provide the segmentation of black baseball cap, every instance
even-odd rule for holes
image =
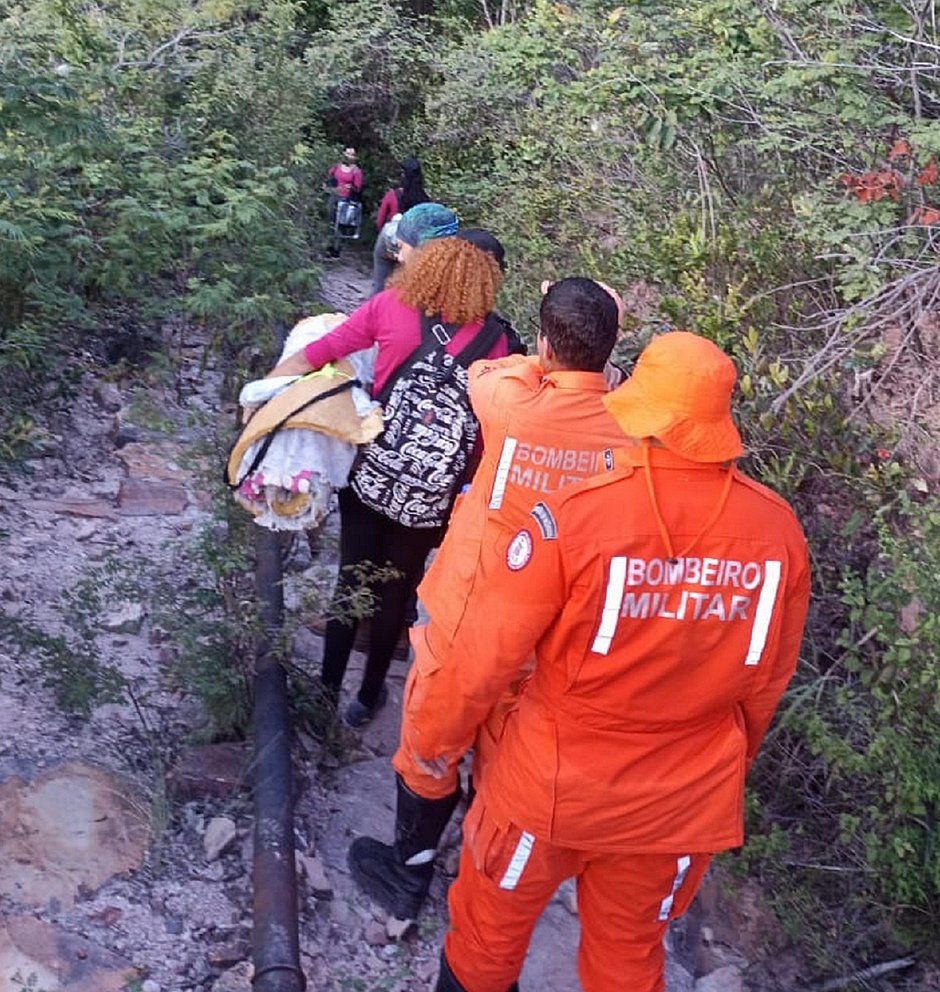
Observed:
[[[463,228],[457,232],[456,237],[466,241],[483,251],[493,256],[502,271],[506,272],[505,250],[502,244],[496,237],[486,230],[474,228]]]

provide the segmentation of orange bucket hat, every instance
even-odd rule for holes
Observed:
[[[604,397],[605,405],[626,435],[637,438],[655,437],[668,449],[692,461],[707,463],[728,461],[744,455],[741,437],[731,417],[731,396],[736,378],[736,370],[730,358],[708,339],[689,332],[677,331],[655,337],[640,355],[631,378]]]

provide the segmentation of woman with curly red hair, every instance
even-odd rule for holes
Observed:
[[[389,288],[375,295],[337,328],[280,364],[270,375],[300,374],[377,344],[373,392],[376,397],[422,342],[422,315],[437,318],[453,330],[444,348],[451,357],[460,354],[483,330],[485,318],[492,312],[503,272],[493,254],[458,236],[433,239],[416,251],[390,281]],[[351,727],[367,724],[386,701],[385,677],[406,618],[409,601],[422,575],[428,552],[440,542],[443,526],[410,527],[365,504],[350,486],[339,491],[341,527],[339,572],[329,621],[326,627],[322,675],[325,692],[337,701],[354,640],[358,618],[348,616],[350,604],[370,595],[376,607],[370,621],[367,663],[358,694],[345,710],[345,720]],[[504,357],[508,352],[507,337],[502,332],[483,357]]]

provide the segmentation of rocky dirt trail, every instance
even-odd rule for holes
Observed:
[[[201,447],[222,421],[231,430],[233,411],[219,411],[220,374],[203,366],[204,344],[194,332],[173,347],[181,360],[174,386],[149,387],[88,379],[39,456],[1,482],[0,542],[5,565],[0,589],[0,992],[117,992],[247,992],[251,987],[251,816],[248,744],[196,744],[201,715],[192,695],[176,681],[165,615],[181,609],[176,593],[196,582],[186,553],[204,532],[224,540],[197,468]],[[302,961],[309,988],[327,992],[416,992],[433,988],[446,913],[446,888],[456,866],[459,830],[451,827],[426,914],[404,933],[353,886],[344,861],[348,843],[360,833],[391,839],[395,791],[388,760],[395,746],[406,663],[395,662],[390,675],[390,703],[373,722],[336,754],[301,732],[295,741]],[[747,987],[794,988],[793,965],[761,966],[761,983],[745,985],[748,961],[763,954],[774,929],[768,913],[745,887],[730,899],[715,879],[692,915],[672,934],[668,992],[733,992]],[[539,924],[521,982],[525,992],[576,992],[577,918],[572,889],[563,886]],[[316,673],[323,643],[305,621],[303,594],[322,583],[334,564],[336,521],[331,517],[313,555],[304,541],[294,541],[284,585],[297,666]],[[62,671],[90,674],[117,671],[126,689],[109,702],[94,701],[86,718],[68,714],[55,695],[55,679]],[[340,264],[325,273],[323,293],[327,305],[347,311],[367,293],[367,275]],[[347,684],[357,683],[363,659],[354,654]]]

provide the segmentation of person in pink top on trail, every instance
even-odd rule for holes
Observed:
[[[449,236],[436,238],[421,246],[393,277],[391,288],[375,295],[334,330],[278,365],[269,375],[302,374],[361,349],[378,345],[372,393],[375,397],[422,343],[422,315],[433,314],[453,329],[444,350],[455,357],[476,339],[490,340],[496,291],[502,279],[501,267],[491,253],[462,238]],[[345,722],[354,728],[368,723],[387,700],[385,677],[406,618],[409,601],[422,576],[428,552],[440,542],[444,526],[409,526],[365,504],[351,486],[338,491],[341,525],[339,574],[325,634],[322,679],[327,700],[336,704],[354,641],[358,618],[349,616],[349,604],[371,599],[375,607],[370,622],[367,661],[360,689],[344,713]],[[496,358],[508,355],[507,338],[501,327],[485,357]]]
[[[399,261],[398,224],[404,214],[417,205],[432,200],[425,190],[421,165],[417,158],[409,156],[402,161],[402,186],[388,190],[381,201],[376,219],[377,233],[373,254],[373,295],[385,288],[386,281]]]
[[[355,148],[349,146],[344,149],[341,161],[336,163],[329,168],[326,189],[328,193],[327,220],[330,227],[334,228],[338,219],[337,214],[341,204],[350,201],[359,201],[363,185],[363,172],[356,163],[357,155]],[[337,259],[340,253],[340,240],[334,232],[325,253],[327,259]],[[355,224],[358,228],[358,219]]]
[[[355,148],[349,146],[344,149],[341,161],[332,165],[328,171],[329,185],[334,188],[336,199],[358,199],[363,185],[363,172],[356,163],[357,155]]]

